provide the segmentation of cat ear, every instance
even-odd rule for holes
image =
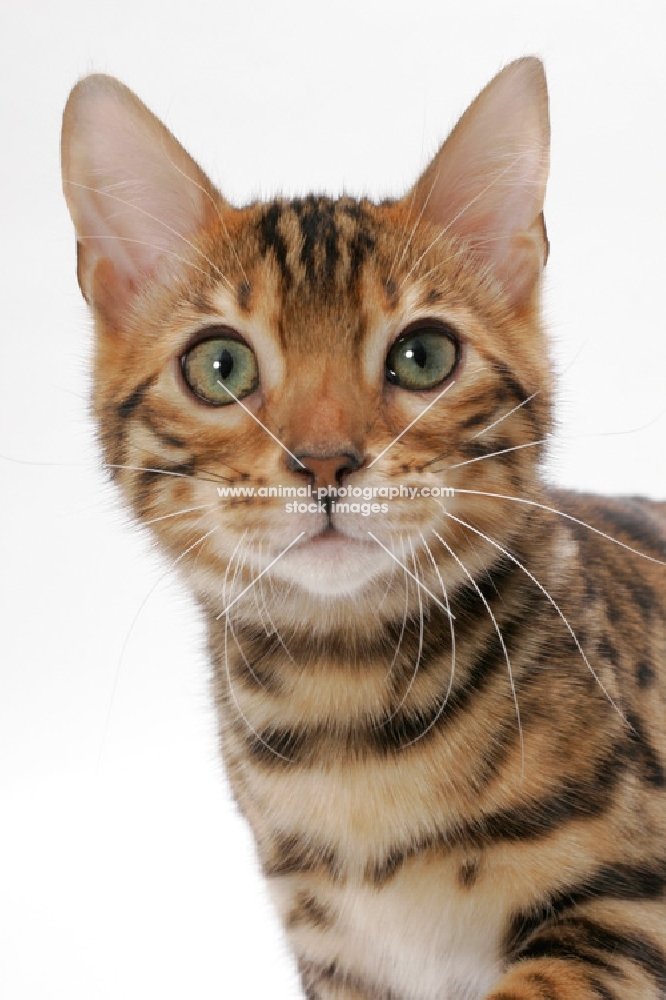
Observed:
[[[154,274],[160,258],[188,257],[192,239],[220,198],[204,174],[168,130],[129,89],[113,78],[97,73],[81,80],[72,90],[64,112],[62,136],[62,168],[64,193],[79,241],[79,279],[84,296],[90,301],[94,298],[96,264],[104,260],[105,285],[112,284],[116,307],[123,307],[146,278]]]
[[[469,107],[408,197],[425,218],[466,241],[482,260],[486,261],[503,284],[510,300],[517,305],[528,298],[546,261],[548,246],[542,212],[548,171],[549,143],[548,95],[543,67],[538,59],[531,57],[512,62],[492,80]]]

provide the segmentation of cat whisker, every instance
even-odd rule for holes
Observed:
[[[187,266],[197,270],[204,275],[208,275],[208,271],[174,251],[160,246],[151,242],[129,237],[117,235],[118,236],[106,235],[104,240],[118,240],[124,243],[129,243],[136,244],[150,248],[159,251],[160,255],[166,255],[174,258]],[[97,238],[91,234],[89,235],[82,235],[77,238],[81,241],[91,240]]]
[[[125,464],[102,462],[101,467],[109,469],[123,469],[131,471],[141,471],[192,479],[199,479],[206,482],[232,483],[231,479],[224,477],[209,470],[204,469],[199,472],[187,473],[155,467],[130,465]],[[84,462],[68,462],[36,461],[18,458],[0,453],[0,459],[15,464],[39,467],[66,468],[79,468],[84,469],[89,468],[89,464]],[[233,467],[228,466],[234,473],[239,474]]]
[[[429,252],[451,229],[455,224],[474,204],[483,199],[487,192],[500,182],[503,177],[527,154],[523,152],[511,157],[506,166],[501,170],[472,198],[465,204],[429,244],[412,266],[403,279],[399,288],[400,291],[414,271]]]
[[[455,645],[455,629],[453,615],[449,618],[451,634],[451,649],[452,653],[450,677],[447,689],[444,697],[435,715],[419,735],[407,743],[402,745],[403,748],[411,745],[417,742],[425,736],[437,723],[445,709],[449,699],[454,682],[455,672],[455,658],[456,654]],[[440,573],[439,568],[432,552],[424,536],[420,532],[420,539],[430,559],[441,586],[444,597],[448,608],[449,604],[447,592]]]
[[[377,606],[377,613],[381,609],[392,586],[395,575],[396,569],[396,564],[392,562],[391,567],[391,571],[388,578],[386,587],[382,596]]]
[[[663,409],[647,422],[635,428],[611,431],[606,431],[586,432],[574,434],[566,434],[558,433],[558,437],[569,440],[575,440],[583,438],[589,438],[610,437],[635,434],[643,431],[651,427],[666,415],[666,408]]]
[[[272,754],[290,764],[292,763],[291,759],[282,754],[269,744],[254,727],[245,714],[239,702],[234,689],[229,661],[228,636],[230,627],[233,633],[229,611],[235,601],[231,601],[222,613],[225,617],[224,642],[224,660],[228,689],[238,715],[250,733]],[[227,599],[226,592],[226,585],[231,564],[247,532],[247,528],[234,550],[226,571],[223,588],[223,599],[225,603]],[[261,683],[256,676],[245,659],[252,674],[259,683]]]
[[[549,434],[544,438],[505,448],[448,466],[430,470],[434,473],[441,473],[449,471],[501,455],[524,449],[541,445],[550,441],[553,436]],[[431,464],[441,459],[443,456],[438,457],[424,464],[421,468],[426,468]]]
[[[407,575],[413,579],[419,589],[425,591],[436,604],[448,615],[452,616],[452,612],[423,584],[418,577],[407,568],[405,564],[398,559],[393,552],[384,545],[372,532],[368,531],[368,535],[396,562],[401,566]]]
[[[272,621],[267,604],[263,577],[258,581],[258,598],[262,610],[259,613],[263,624],[264,615],[268,619],[269,625],[264,625],[268,637],[274,636],[277,631]],[[263,544],[261,539],[259,545],[258,563],[261,565],[261,559]]]
[[[251,410],[224,385],[222,381],[218,379],[217,382],[248,415],[284,450],[303,470],[307,467],[281,442]]]
[[[231,697],[237,712],[242,721],[250,733],[272,754],[290,764],[293,762],[290,759],[278,751],[266,741],[250,722],[239,704],[233,685],[229,663],[228,642],[228,633],[230,625],[230,619],[227,612],[225,624],[224,641],[224,657],[228,688]]]
[[[471,441],[481,436],[489,431],[526,405],[539,394],[540,390],[537,390],[524,400],[486,427],[471,436]]]
[[[162,145],[163,153],[166,159],[175,171],[197,188],[209,201],[215,210],[224,231],[226,239],[239,267],[241,273],[246,284],[249,286],[249,280],[243,266],[235,246],[229,234],[223,214],[217,201],[209,190],[195,180],[179,167],[168,154],[163,135],[162,138]]]
[[[236,544],[228,561],[227,566],[223,580],[222,591],[223,602],[226,604],[227,598],[227,585],[229,578],[229,574],[237,553],[241,547],[249,529],[246,528]],[[233,587],[238,569],[237,567],[234,572],[234,576],[231,585]]]
[[[188,508],[163,515],[147,520],[142,520],[142,525],[146,526],[152,524],[166,520],[171,518],[183,516],[190,513],[206,509],[211,509],[217,505],[211,503]]]
[[[476,581],[453,550],[437,531],[433,530],[433,533],[462,570],[470,582],[483,604],[491,619],[505,659],[511,692],[514,704],[521,748],[522,771],[524,774],[524,743],[521,719],[514,679],[508,652],[501,630],[490,605],[483,594]]]
[[[70,185],[110,199],[145,216],[179,239],[203,259],[219,276],[227,285],[232,292],[234,290],[232,283],[216,264],[212,261],[189,239],[158,217],[139,206],[106,190],[101,189],[65,178],[63,182]]]
[[[484,455],[473,458],[450,466],[445,469],[436,471],[447,471],[465,466],[477,462],[494,457],[530,447],[535,447],[548,442],[551,438],[551,434],[541,439],[506,448]]]
[[[439,270],[459,255],[457,250],[449,256],[440,260],[429,269],[419,276],[419,282],[425,282],[429,279]],[[474,239],[474,248],[478,250],[483,247],[489,246],[505,238],[501,233],[495,236],[486,235],[485,239]],[[482,277],[484,272],[490,275],[492,273],[489,265],[483,265],[479,262],[479,272]]]
[[[259,579],[271,569],[273,565],[279,561],[301,538],[305,533],[305,531],[301,531],[298,536],[291,541],[260,573],[257,577],[253,578],[249,584],[240,592],[220,614],[216,616],[217,620],[227,614],[229,610],[241,597],[256,584]]]
[[[386,674],[385,678],[386,682],[390,676],[397,661],[402,644],[406,627],[409,603],[409,577],[407,573],[403,571],[403,577],[405,589],[405,601],[401,626],[394,654]],[[404,557],[404,543],[401,536],[401,543],[403,551],[403,559]],[[392,563],[393,571],[395,571],[396,563]]]
[[[383,457],[389,449],[407,433],[439,400],[455,385],[455,380],[447,385],[414,419],[372,460],[366,468],[369,470],[379,459]]]
[[[397,248],[385,282],[385,286],[389,286],[392,280],[392,276],[398,262],[398,256],[400,252],[400,248],[405,238],[411,217],[416,195],[416,188],[413,187],[404,223],[397,244]]]
[[[145,466],[138,466],[126,464],[112,463],[102,463],[104,468],[144,472],[150,472],[152,473],[213,483],[231,483],[232,480],[207,470],[202,470],[202,472],[184,472],[157,467]]]
[[[266,636],[269,637],[273,634],[266,624],[259,600],[259,590],[263,584],[259,578],[258,586],[254,588],[252,592],[257,615]],[[254,577],[255,573],[254,562],[254,554],[251,552],[250,565],[250,576]],[[259,545],[259,550],[257,554],[257,561],[260,567],[261,563],[262,543],[260,540]]]
[[[440,171],[437,170],[431,186],[415,221],[408,239],[405,244],[399,259],[397,259],[397,253],[388,275],[387,282],[391,280],[392,274],[395,268],[401,264],[409,248],[423,216],[439,178]],[[407,218],[409,218],[413,205],[416,189],[413,189]],[[406,230],[406,225],[403,231],[403,237]]]
[[[200,537],[183,551],[167,568],[157,579],[143,599],[131,622],[120,651],[115,673],[99,751],[97,760],[96,769],[100,767],[102,760],[110,726],[123,660],[132,634],[141,613],[148,601],[159,585],[173,570],[194,548],[203,544],[208,537],[218,530],[218,526],[215,526]]]
[[[423,649],[424,625],[423,602],[419,588],[417,586],[417,596],[419,608],[419,642],[413,670],[412,674],[402,697],[393,710],[389,715],[381,720],[374,728],[377,729],[388,725],[404,705],[414,684],[420,665]],[[413,545],[410,538],[409,542],[415,574],[419,574]],[[401,543],[403,551],[403,558],[406,560],[404,549],[404,542],[401,536]],[[398,646],[391,668],[392,669],[399,648]]]
[[[482,496],[525,504],[556,514],[591,531],[618,546],[630,552],[635,555],[661,566],[666,566],[666,561],[651,556],[625,543],[594,526],[572,515],[553,507],[527,498],[484,491],[461,488],[456,488],[455,493]]]
[[[296,662],[287,646],[281,636],[279,630],[272,617],[266,598],[264,590],[264,577],[260,577],[258,583],[260,595],[264,611],[268,619],[271,631],[268,634],[275,637],[292,664],[296,666]],[[267,579],[271,588],[271,595],[274,600],[274,594],[272,577],[268,575]],[[261,544],[260,546],[260,556],[261,554]]]
[[[257,684],[265,690],[265,686],[258,676],[247,658],[234,629],[231,617],[229,617],[227,623],[232,635],[232,637],[245,666]],[[242,555],[243,543],[247,533],[247,528],[243,534],[231,558],[228,568],[228,570],[233,560],[236,552],[240,547],[240,557],[236,564],[233,577],[231,583],[231,588],[233,591],[237,577],[242,571],[245,564],[245,560]],[[257,610],[259,611],[258,605]]]
[[[434,498],[446,516],[477,535],[495,548],[514,563],[536,586],[544,595],[553,607],[563,622],[572,638],[582,658],[584,663],[610,704],[627,726],[632,727],[606,688],[589,661],[571,625],[559,606],[546,589],[534,575],[507,549],[495,540],[466,521],[447,511],[440,502]]]

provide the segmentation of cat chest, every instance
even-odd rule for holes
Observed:
[[[258,838],[260,852],[278,908],[298,958],[309,966],[340,969],[368,986],[369,995],[393,995],[405,1000],[476,1000],[486,995],[501,976],[504,937],[513,904],[499,874],[479,852],[469,854],[456,845],[444,846],[438,834],[452,822],[450,788],[442,767],[420,767],[420,758],[368,758],[361,761],[345,760],[321,769],[294,767],[279,761],[247,768],[244,775],[244,808]]]
[[[505,924],[497,899],[489,899],[485,891],[455,884],[457,864],[444,859],[419,858],[407,865],[382,887],[352,883],[333,885],[318,878],[273,880],[273,889],[293,946],[300,959],[311,967],[335,967],[366,986],[369,995],[393,995],[410,1000],[476,1000],[486,995],[501,976],[501,945]]]

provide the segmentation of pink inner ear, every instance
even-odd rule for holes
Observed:
[[[63,181],[66,196],[79,238],[91,260],[107,258],[127,284],[135,284],[142,274],[152,272],[159,256],[189,257],[191,238],[203,224],[213,190],[204,175],[169,132],[133,94],[116,81],[106,77],[94,76],[83,80],[73,92],[66,108],[63,129]]]
[[[548,168],[548,142],[549,138],[547,96],[541,64],[535,59],[524,59],[510,65],[492,81],[468,109],[417,185],[417,200],[425,201],[424,216],[439,226],[469,241],[503,279],[510,280],[516,236],[530,231],[542,212]]]

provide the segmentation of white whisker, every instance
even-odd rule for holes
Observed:
[[[591,531],[635,555],[661,566],[666,566],[666,561],[648,555],[619,540],[588,523],[572,515],[547,505],[525,498],[482,491],[460,488],[456,488],[456,493],[483,496],[526,504],[561,516]]]
[[[159,251],[160,255],[167,255],[176,259],[187,266],[196,270],[205,275],[209,274],[206,270],[174,251],[140,239],[123,236],[105,235],[104,240],[118,240],[124,243],[129,243],[141,245]],[[79,235],[78,239],[82,241],[95,239],[95,235]]]
[[[391,280],[392,274],[395,268],[401,264],[410,246],[433,192],[439,177],[439,169],[436,173],[431,186],[412,228],[410,235],[405,244],[399,259],[397,261],[397,253],[388,275],[387,281]],[[409,218],[415,197],[416,188],[414,188],[412,194],[407,218]],[[403,233],[403,237],[406,230],[406,224]]]
[[[272,754],[288,763],[292,763],[290,759],[277,751],[267,743],[250,722],[244,712],[239,703],[234,689],[229,662],[228,635],[231,623],[230,621],[229,610],[232,604],[229,604],[223,613],[225,617],[224,642],[224,653],[225,669],[229,693],[234,703],[237,713],[247,728],[260,743]],[[242,540],[241,538],[237,544],[232,555],[232,560]],[[225,583],[223,591],[224,599],[226,602],[226,574],[225,576]],[[227,575],[229,570],[230,562],[227,568]],[[244,532],[242,538],[246,537]]]
[[[245,404],[239,399],[218,379],[217,382],[248,415],[281,447],[291,458],[295,460],[303,470],[307,467],[285,446]]]
[[[514,167],[526,154],[523,152],[512,158],[510,162],[500,171],[496,174],[488,184],[464,205],[450,221],[430,243],[423,252],[417,259],[405,276],[400,286],[401,289],[414,271],[429,252],[447,233],[464,214],[477,202],[482,199],[491,188],[500,182],[504,175]]]
[[[455,643],[455,630],[453,616],[449,617],[451,635],[451,647],[452,655],[450,676],[447,690],[437,712],[433,718],[420,734],[408,743],[401,745],[404,747],[411,745],[424,737],[437,723],[445,709],[449,699],[454,682],[455,672],[455,658],[456,654]],[[449,606],[447,592],[434,556],[423,535],[424,534],[420,534],[421,540],[429,556],[441,586],[447,606]]]
[[[166,520],[174,517],[178,517],[196,511],[213,508],[216,504],[205,504],[169,513],[164,515],[147,520],[142,520],[142,525],[145,526]]]
[[[445,472],[494,457],[530,447],[534,447],[545,443],[550,439],[550,435],[541,439],[502,449],[491,453],[482,455],[468,460],[451,465],[442,469],[435,469],[430,471],[437,472]]]
[[[453,615],[450,611],[423,583],[376,537],[372,532],[368,531],[368,535],[396,562],[400,565],[403,569],[416,583],[418,588],[424,590],[439,607],[449,615]]]
[[[190,479],[198,479],[205,482],[230,482],[227,478],[215,474],[207,473],[207,477],[199,473],[185,473],[156,467],[144,466],[137,466],[125,464],[111,463],[103,463],[104,468],[155,473],[167,476]]]
[[[388,446],[381,451],[369,464],[367,467],[368,470],[398,441],[415,425],[443,396],[451,388],[455,385],[455,381],[451,381],[440,394],[433,400],[391,441]]]
[[[603,683],[589,661],[574,631],[565,615],[550,594],[530,571],[508,550],[495,540],[472,525],[447,511],[441,503],[434,498],[441,508],[445,515],[476,534],[506,556],[533,582],[544,595],[556,611],[566,627],[572,638],[587,668],[607,699],[626,725],[630,726],[630,724],[605,687]]]
[[[262,570],[260,574],[251,581],[243,591],[234,598],[231,602],[216,618],[219,620],[222,616],[227,614],[230,608],[251,588],[255,585],[257,581],[275,565],[286,553],[290,549],[296,544],[305,533],[305,531],[301,531],[298,536],[294,539]]]
[[[522,726],[516,690],[508,652],[500,629],[493,612],[476,581],[455,553],[438,532],[433,530],[433,533],[454,559],[471,583],[489,615],[495,629],[506,662],[511,692],[515,708],[521,749],[522,773],[524,773],[524,746]]]
[[[235,246],[230,237],[220,206],[210,191],[191,177],[176,164],[168,154],[164,141],[164,136],[162,136],[162,144],[164,156],[173,168],[184,178],[197,188],[201,193],[205,195],[213,206],[224,231],[225,236],[235,258],[245,282],[249,285],[249,281]]]
[[[397,661],[398,656],[401,648],[407,621],[409,601],[409,577],[405,571],[403,577],[405,588],[405,601],[402,620],[401,627],[394,654],[386,674],[385,681],[389,678]],[[404,543],[401,536],[401,542],[404,558]],[[394,570],[397,563],[392,563]]]
[[[234,288],[231,282],[216,264],[212,261],[189,239],[158,217],[127,200],[102,189],[98,189],[91,186],[64,178],[64,182],[73,186],[110,199],[145,216],[179,239],[209,264],[233,292]]]
[[[473,440],[488,432],[527,404],[539,394],[540,390],[537,390],[502,416],[495,420],[495,421],[472,436],[470,440]]]
[[[219,528],[215,526],[186,548],[167,568],[157,579],[143,599],[132,620],[120,651],[113,682],[109,705],[104,725],[102,738],[97,760],[97,768],[99,768],[102,760],[108,734],[120,676],[122,664],[127,647],[137,621],[148,601],[159,585],[173,570],[190,551],[201,544]]]

